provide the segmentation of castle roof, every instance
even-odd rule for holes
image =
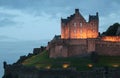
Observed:
[[[75,16],[77,14],[85,21],[84,17],[80,14],[79,9],[75,9],[75,13],[71,15],[69,15],[71,16],[66,18],[68,19],[62,19],[61,17],[61,22],[65,24],[66,24],[72,20]]]
[[[61,19],[61,22],[66,24],[74,18],[75,14],[74,14],[69,17],[66,18],[68,19]]]
[[[89,15],[89,22],[93,20],[98,20],[99,18],[98,17],[98,13],[97,11],[96,15]]]
[[[56,40],[61,39],[61,35],[55,35],[53,39]]]

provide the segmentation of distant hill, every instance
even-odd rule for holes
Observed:
[[[118,23],[114,23],[113,25],[109,26],[109,27],[106,31],[101,34],[104,36],[120,36],[120,24]]]

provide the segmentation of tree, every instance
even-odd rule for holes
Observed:
[[[115,23],[109,27],[106,31],[107,32],[103,32],[102,35],[109,36],[116,36],[116,33],[118,29],[120,26],[120,24],[119,23]]]

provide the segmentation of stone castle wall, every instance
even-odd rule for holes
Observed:
[[[52,42],[48,45],[49,47],[49,53],[51,54],[49,54],[51,58],[64,57],[79,56],[83,55],[87,54],[86,55],[91,53],[92,52],[96,52],[101,55],[105,55],[116,56],[120,56],[120,42],[113,42],[103,41],[100,39],[73,39],[67,40],[69,39],[62,40],[64,39],[58,39],[60,40],[56,40],[50,41]]]
[[[117,56],[120,56],[120,42],[116,42],[104,41],[97,41],[96,44],[95,50],[98,54],[103,55]]]
[[[80,55],[87,52],[87,47],[86,43],[87,45],[87,40],[83,39],[78,39],[80,40],[76,39],[70,40],[63,39],[59,39],[61,40],[55,40],[51,41],[48,45],[49,47],[49,54],[50,52],[49,56],[51,57],[55,57],[53,58],[58,57],[64,57],[73,56]]]

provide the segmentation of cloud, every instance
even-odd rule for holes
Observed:
[[[9,19],[14,22],[16,23],[14,24],[12,24],[11,27],[6,26],[5,28],[5,26],[1,28],[0,29],[0,33],[1,31],[0,35],[4,35],[16,38],[22,40],[28,40],[26,39],[32,40],[47,39],[51,39],[55,34],[60,33],[57,31],[60,31],[60,17],[59,19],[57,18],[53,19],[53,17],[51,15],[44,12],[41,13],[41,15],[34,15],[33,13],[31,14],[27,12],[24,12],[20,10],[15,9],[11,9],[3,8],[5,9],[0,11],[0,12],[6,14],[6,13],[10,15],[12,15],[15,17],[9,17],[6,19]],[[1,17],[5,19],[6,17]],[[60,16],[59,13],[58,16]]]
[[[117,22],[120,23],[120,19],[118,15],[120,15],[120,11],[116,11],[118,12],[113,12],[105,16],[101,16],[100,19],[100,27],[99,27],[101,32],[107,31],[106,30],[110,25],[112,25]]]
[[[17,15],[13,13],[10,13],[10,10],[6,9],[7,8],[0,7],[0,27],[4,27],[9,26],[9,27],[15,25],[17,23],[13,20],[16,16],[17,18]],[[12,12],[14,12],[13,10]]]
[[[2,35],[0,35],[0,41],[18,41],[18,39],[16,38],[11,37]]]
[[[22,12],[22,10],[15,9],[11,9],[3,7],[0,7],[0,27],[13,27],[13,26],[17,27],[19,24],[19,26],[23,23],[29,19],[29,17],[27,17],[27,19],[24,17],[29,16],[30,16],[30,15],[24,12]],[[32,15],[31,14],[31,16],[32,16]]]
[[[6,12],[7,13],[3,13],[0,8],[0,19],[3,18],[11,18],[16,17],[16,15],[12,15]]]
[[[112,11],[116,12],[115,11],[120,9],[117,7],[120,7],[119,3],[120,1],[118,0],[86,0],[88,1],[84,0],[74,0],[76,1],[68,0],[0,0],[0,6],[13,9],[17,9],[30,13],[30,14],[33,13],[36,15],[41,15],[42,12],[44,12],[48,14],[50,14],[55,17],[57,17],[58,14],[60,14],[64,16],[64,15],[72,13],[75,8],[79,8],[85,15],[91,13],[100,12],[100,14],[105,16],[106,15],[110,13]],[[107,7],[106,5],[107,3]]]
[[[60,17],[65,18],[70,15],[73,14],[75,8],[79,8],[82,15],[87,18],[89,14],[94,14],[97,12],[99,12],[100,20],[100,30],[101,32],[105,30],[111,23],[116,22],[112,20],[120,21],[117,16],[120,15],[118,12],[119,10],[120,5],[118,4],[120,3],[119,0],[80,0],[74,0],[76,1],[70,0],[0,0],[0,24],[1,26],[0,31],[1,31],[0,35],[5,35],[14,37],[20,39],[26,39],[24,40],[31,39],[44,39],[51,38],[56,34],[60,34]],[[11,26],[10,28],[7,26]]]
[[[9,19],[2,19],[4,20],[0,20],[0,27],[12,26],[13,25],[17,23]]]

